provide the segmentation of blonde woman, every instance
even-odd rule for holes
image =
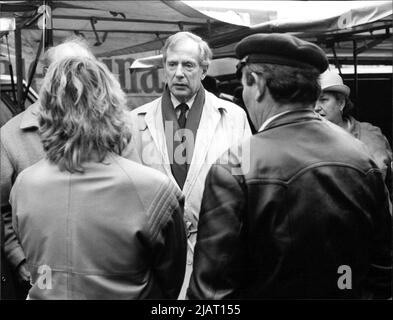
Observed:
[[[45,78],[40,92],[41,106],[39,122],[41,139],[47,157],[20,173],[11,192],[11,203],[13,210],[13,225],[26,255],[26,262],[31,275],[32,288],[29,292],[29,299],[141,299],[145,298],[164,299],[176,298],[179,293],[184,275],[186,252],[186,239],[183,221],[182,196],[169,179],[159,172],[121,157],[131,138],[130,130],[124,120],[125,98],[118,82],[103,64],[93,59],[72,57],[51,65]]]

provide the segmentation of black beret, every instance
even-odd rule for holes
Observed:
[[[240,59],[246,58],[246,63],[266,63],[283,65],[297,67],[316,67],[322,74],[328,67],[328,60],[323,50],[316,45],[310,42],[302,40],[292,35],[286,34],[270,33],[272,34],[255,34],[247,37],[240,41],[235,48],[236,55]]]

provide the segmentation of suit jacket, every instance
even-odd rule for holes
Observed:
[[[83,164],[86,171],[82,174],[59,170],[58,166],[44,159],[20,173],[11,191],[11,202],[13,210],[13,226],[26,255],[27,266],[32,276],[32,287],[29,293],[29,299],[173,299],[178,296],[184,275],[187,248],[183,217],[183,196],[167,177],[161,173],[114,154],[109,154],[102,163],[88,162]]]
[[[24,111],[13,118],[2,127],[0,136],[1,142],[0,156],[1,158],[0,180],[1,186],[1,213],[3,217],[4,227],[4,250],[6,258],[14,269],[26,258],[23,251],[12,227],[11,208],[9,202],[9,195],[13,184],[21,171],[37,162],[45,156],[38,132],[38,121],[39,103],[36,102]]]

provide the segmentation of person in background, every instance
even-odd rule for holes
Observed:
[[[212,53],[206,42],[198,36],[188,32],[179,32],[169,37],[162,50],[166,83],[163,96],[130,112],[130,119],[133,129],[133,136],[135,140],[135,147],[143,164],[159,170],[167,175],[185,195],[185,223],[187,230],[189,248],[187,258],[187,269],[183,288],[179,298],[184,298],[192,268],[193,251],[196,238],[199,212],[206,175],[212,163],[230,146],[238,143],[251,134],[244,111],[235,104],[218,98],[213,94],[204,89],[201,82],[206,76],[211,59]]]
[[[201,82],[202,86],[203,84],[204,89],[212,93],[217,97],[219,97],[221,92],[220,91],[218,87],[218,81],[213,77],[208,75],[207,74]]]
[[[35,163],[44,157],[44,153],[38,132],[38,122],[39,100],[5,124],[1,129],[0,136],[1,141],[0,150],[1,164],[0,173],[1,213],[3,217],[4,229],[4,250],[5,258],[11,269],[13,271],[16,295],[3,295],[3,299],[25,299],[29,288],[30,275],[25,264],[25,255],[16,236],[12,226],[11,209],[9,202],[10,190],[18,175],[21,171]],[[75,56],[80,56],[94,58],[86,42],[79,38],[73,37],[58,45],[47,50],[42,59],[43,69],[46,70],[50,64],[66,57]]]
[[[212,93],[217,97],[224,100],[232,102],[234,102],[234,96],[231,95],[223,92],[219,89],[219,80],[218,80],[212,76],[206,75],[204,79],[201,82],[202,86],[203,84],[204,89]]]
[[[39,132],[46,157],[19,174],[11,191],[10,200],[13,212],[13,226],[26,256],[26,265],[31,275],[32,286],[28,295],[28,299],[175,299],[179,295],[184,276],[187,245],[183,219],[183,196],[169,178],[157,171],[122,157],[122,153],[131,142],[131,130],[126,121],[126,98],[118,82],[103,63],[88,57],[71,57],[52,63],[44,80],[40,92]]]
[[[318,115],[313,110],[320,93],[319,75],[328,68],[328,60],[323,50],[314,44],[287,34],[254,34],[240,41],[235,50],[241,62],[238,69],[242,71],[243,99],[258,133],[242,143],[242,149],[249,152],[238,154],[233,147],[212,166],[207,176],[199,218],[199,228],[194,258],[194,265],[187,296],[191,299],[324,299],[391,298],[392,250],[392,225],[388,199],[381,172],[361,142]]]
[[[322,92],[315,106],[315,111],[328,120],[339,126],[364,143],[366,147],[378,166],[382,171],[385,183],[392,197],[393,186],[392,169],[392,160],[393,156],[391,148],[388,141],[379,128],[366,122],[360,122],[350,115],[353,105],[349,98],[350,92],[350,88],[344,84],[340,75],[333,71],[326,71],[321,75],[320,82]]]

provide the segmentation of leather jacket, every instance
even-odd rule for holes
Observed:
[[[368,154],[363,144],[339,127],[326,121],[310,110],[304,109],[285,113],[270,122],[266,128],[243,143],[240,149],[233,148],[213,165],[207,177],[202,203],[194,259],[194,268],[188,291],[188,299],[231,299],[238,298],[251,299],[274,298],[343,298],[386,297],[390,295],[391,271],[391,240],[392,222],[381,172]]]

